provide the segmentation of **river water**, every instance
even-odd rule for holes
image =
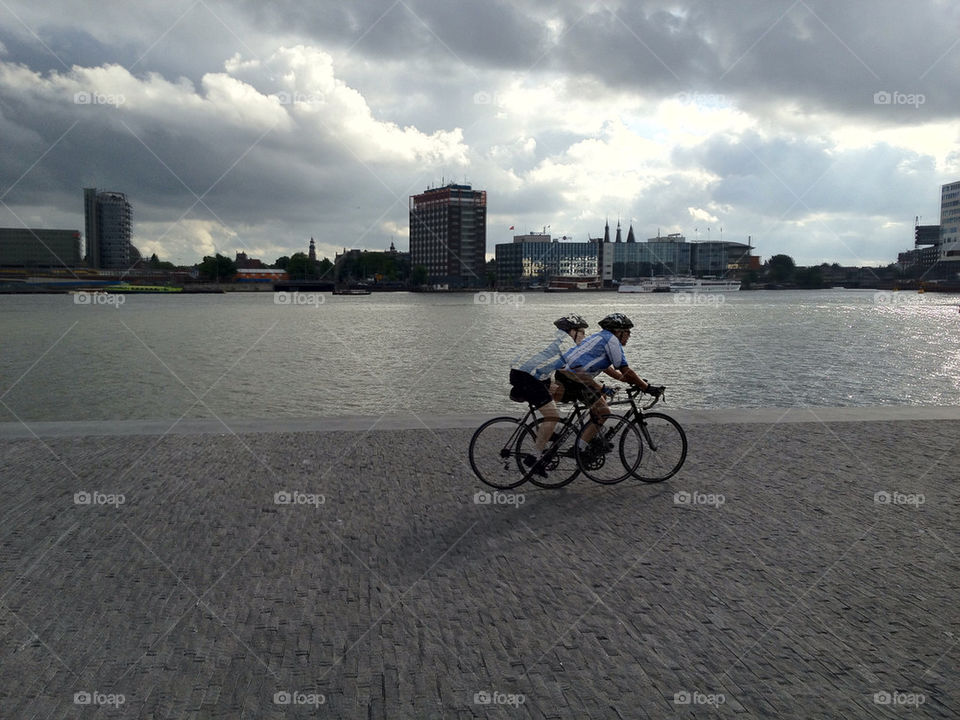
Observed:
[[[698,296],[597,293],[557,294],[376,294],[360,297],[250,293],[124,296],[122,304],[105,303],[103,296],[83,305],[72,295],[0,295],[0,421],[112,419],[300,417],[392,413],[484,413],[519,409],[506,398],[509,363],[518,352],[538,350],[553,338],[552,319],[572,311],[584,315],[593,325],[608,312],[624,311],[637,325],[626,350],[631,365],[652,382],[667,385],[669,406],[692,408],[901,405],[956,405],[960,400],[960,295],[827,290],[821,291],[757,291]]]

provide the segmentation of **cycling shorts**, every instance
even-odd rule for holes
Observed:
[[[532,374],[511,368],[509,380],[515,391],[510,395],[517,395],[530,404],[535,408],[540,408],[553,400],[549,392],[550,380],[537,380]]]

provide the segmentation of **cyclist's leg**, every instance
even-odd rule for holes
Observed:
[[[548,442],[559,418],[559,414],[549,390],[550,384],[548,380],[539,380],[527,373],[511,369],[510,380],[514,387],[518,389],[521,396],[543,417],[544,421],[537,424],[538,432],[534,448],[538,456],[542,453]]]
[[[559,413],[555,403],[551,401],[536,409],[542,415],[543,421],[539,423],[537,436],[535,446],[537,451],[542,452],[548,443],[553,433],[559,417]]]
[[[604,398],[598,398],[590,407],[591,422],[584,431],[581,436],[581,441],[585,445],[592,441],[596,434],[599,428],[604,422],[606,418],[611,412]]]

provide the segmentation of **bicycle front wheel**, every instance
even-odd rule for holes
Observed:
[[[552,489],[563,487],[575,479],[580,472],[576,459],[574,449],[576,437],[576,432],[561,421],[556,424],[554,435],[563,434],[562,442],[558,444],[556,439],[551,439],[546,446],[547,454],[543,464],[544,476],[532,471],[532,466],[527,468],[528,478],[535,486]],[[518,448],[520,456],[525,462],[536,455],[534,443],[542,423],[546,422],[542,417],[531,425],[532,435],[524,434],[520,439]]]
[[[645,447],[641,461],[633,474],[642,481],[649,483],[661,482],[675,475],[685,462],[687,451],[687,439],[681,426],[673,418],[661,413],[654,412],[645,414],[635,420],[645,441]]]
[[[516,487],[525,481],[528,469],[523,463],[519,455],[519,445],[522,438],[524,446],[532,448],[534,443],[534,436],[530,426],[521,423],[514,417],[499,417],[486,422],[474,433],[469,446],[469,459],[472,469],[481,481],[494,488],[504,490]]]
[[[594,425],[593,421],[587,422],[578,435],[575,452],[578,465],[585,475],[595,482],[602,484],[613,484],[621,482],[634,473],[641,463],[644,450],[642,437],[636,426],[623,416],[614,414],[609,414],[591,442],[581,448],[581,441],[589,428]]]

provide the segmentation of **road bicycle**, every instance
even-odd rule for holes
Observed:
[[[469,447],[470,464],[476,475],[486,484],[498,489],[512,489],[528,481],[542,488],[560,488],[571,482],[582,472],[593,481],[603,484],[613,484],[623,481],[637,470],[642,460],[643,440],[639,428],[624,416],[609,413],[600,424],[591,416],[590,407],[575,399],[571,412],[559,419],[539,462],[535,442],[541,424],[547,421],[530,405],[523,418],[507,417],[493,418],[479,427],[471,439]],[[591,441],[581,446],[580,440],[590,427],[599,427]]]

